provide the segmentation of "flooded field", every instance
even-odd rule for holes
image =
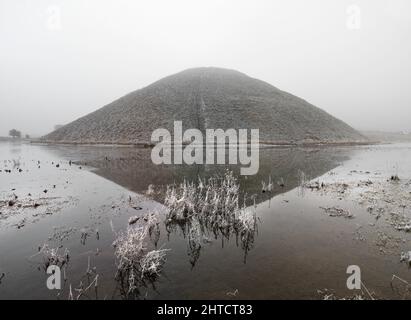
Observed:
[[[0,148],[0,299],[267,299],[319,299],[330,298],[397,299],[408,298],[408,284],[411,280],[409,265],[411,218],[411,144],[347,147],[311,148],[268,148],[260,150],[260,170],[256,176],[238,176],[239,168],[232,166],[154,166],[150,158],[150,149],[102,146],[53,146],[3,142]],[[229,173],[229,190],[220,200],[238,196],[239,212],[218,221],[191,217],[189,207],[181,209],[182,217],[169,214],[190,198],[187,193],[202,201],[201,210],[207,211],[214,201],[200,196],[214,177],[223,177]],[[127,246],[127,228],[143,232],[140,254],[148,261],[148,270],[132,276],[118,270],[132,253]],[[47,290],[47,265],[58,262],[64,272],[63,290]],[[346,288],[347,268],[350,264],[361,267],[362,290],[351,291]],[[162,266],[153,271],[154,262]]]

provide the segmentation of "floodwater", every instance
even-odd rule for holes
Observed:
[[[399,299],[405,296],[391,284],[393,274],[411,282],[410,271],[406,263],[400,262],[401,252],[411,251],[410,233],[395,230],[385,216],[378,220],[363,203],[357,201],[363,189],[355,187],[365,180],[384,185],[383,191],[398,187],[387,181],[392,174],[401,177],[401,191],[411,193],[411,144],[401,144],[370,146],[315,148],[270,148],[260,150],[260,170],[256,176],[239,177],[241,196],[248,198],[255,195],[256,203],[257,227],[252,241],[244,245],[235,234],[224,237],[210,233],[199,247],[191,248],[183,228],[165,229],[161,194],[151,199],[145,194],[150,185],[159,190],[169,184],[221,174],[228,169],[238,174],[239,168],[235,166],[157,166],[151,163],[150,149],[103,146],[57,146],[14,143],[0,143],[0,282],[0,299],[68,299],[70,284],[73,290],[90,280],[85,271],[91,268],[99,275],[98,286],[84,295],[81,299],[118,299],[127,298],[120,282],[115,279],[116,269],[113,242],[118,232],[127,228],[129,216],[142,216],[151,211],[160,212],[160,237],[156,248],[169,249],[164,267],[159,278],[139,289],[139,294],[133,298],[153,299],[323,299],[324,288],[341,298],[361,293],[367,299],[365,292],[347,290],[347,266],[354,265],[361,267],[361,281],[374,298]],[[62,290],[48,290],[46,284],[47,277],[42,256],[39,250],[44,244],[61,251],[68,250],[70,259],[65,269],[65,279]],[[300,188],[301,172],[314,181],[320,181],[326,184],[345,183],[354,187],[346,194]],[[352,218],[329,216],[323,208],[341,207],[353,214]],[[273,191],[262,193],[262,181],[267,182],[270,176],[274,184]],[[401,202],[402,215],[409,216],[408,198]],[[9,199],[15,199],[15,205],[8,205]],[[254,206],[247,199],[247,205]],[[151,242],[150,249],[156,246]]]

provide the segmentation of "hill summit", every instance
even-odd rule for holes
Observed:
[[[165,128],[172,132],[174,121],[182,121],[184,129],[196,128],[202,130],[209,129],[260,129],[260,142],[285,144],[290,143],[336,143],[359,142],[366,140],[363,136],[347,124],[303,100],[260,80],[252,78],[238,71],[216,68],[194,68],[164,78],[146,87],[130,93],[97,110],[62,127],[43,137],[42,141],[69,143],[110,143],[145,144],[150,142],[152,132],[158,128]]]

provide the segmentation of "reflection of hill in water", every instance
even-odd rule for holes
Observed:
[[[156,190],[164,190],[160,186],[181,182],[185,179],[195,181],[198,177],[207,178],[224,173],[226,169],[232,170],[237,177],[240,185],[240,192],[247,195],[247,204],[251,205],[250,196],[255,194],[256,203],[260,203],[277,194],[283,193],[295,188],[299,185],[299,171],[303,171],[307,177],[312,179],[324,174],[339,165],[342,161],[347,160],[352,149],[342,148],[269,148],[260,150],[260,164],[258,174],[251,176],[239,176],[240,166],[206,165],[197,166],[179,165],[158,166],[151,163],[151,149],[123,147],[100,147],[86,146],[67,147],[52,147],[51,152],[57,152],[61,156],[96,168],[95,173],[129,189],[138,193],[144,193],[150,184],[156,185]],[[237,247],[244,251],[244,263],[246,263],[247,253],[253,248],[255,235],[258,228],[258,221],[253,229],[248,232],[231,227],[219,228],[211,228],[200,219],[190,219],[184,222],[173,221],[165,223],[165,232],[179,234],[186,239],[189,261],[193,269],[196,264],[205,245],[210,239],[221,240],[222,248],[233,236]],[[270,175],[274,185],[272,192],[268,193],[262,193],[262,181],[268,182]],[[164,197],[160,193],[157,200],[163,201]],[[284,187],[277,184],[280,180],[284,182]],[[240,193],[240,206],[243,198]]]
[[[348,157],[351,149],[343,148],[272,148],[260,149],[260,164],[258,173],[253,176],[239,176],[240,165],[154,165],[151,160],[151,149],[120,147],[72,146],[60,146],[57,150],[60,155],[96,168],[95,173],[118,184],[138,193],[144,193],[150,184],[157,186],[163,186],[174,183],[179,183],[185,179],[196,180],[198,176],[207,178],[222,173],[227,169],[231,170],[238,176],[242,192],[249,196],[257,194],[256,203],[266,200],[269,195],[261,192],[263,180],[267,183],[270,175],[275,187],[270,196],[286,192],[298,186],[299,182],[298,173],[300,169],[310,178],[315,178],[331,170]],[[286,185],[282,187],[276,183],[283,179]]]

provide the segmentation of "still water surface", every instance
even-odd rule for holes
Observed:
[[[385,178],[395,171],[405,178],[411,179],[411,146],[406,144],[384,146],[331,148],[276,148],[260,150],[260,170],[256,176],[239,177],[242,196],[255,196],[258,221],[256,233],[252,242],[244,246],[235,235],[224,237],[210,235],[195,251],[189,246],[184,229],[176,228],[167,233],[161,222],[161,235],[157,247],[170,249],[161,277],[153,283],[141,288],[138,298],[149,299],[321,299],[316,290],[331,289],[341,296],[353,294],[346,289],[347,265],[357,265],[361,267],[364,283],[377,294],[385,298],[398,298],[390,287],[391,276],[396,274],[406,279],[411,279],[404,264],[399,263],[399,252],[408,250],[409,236],[404,234],[402,243],[392,252],[381,254],[373,242],[373,230],[363,231],[367,241],[359,241],[356,236],[359,226],[365,226],[373,222],[364,208],[346,199],[341,200],[313,192],[301,192],[299,185],[299,172],[303,171],[310,179],[333,180],[361,179],[365,177],[352,177],[351,170],[366,171]],[[35,209],[21,210],[4,218],[0,213],[0,272],[5,274],[0,284],[0,299],[51,299],[67,299],[69,285],[76,287],[87,269],[88,259],[100,275],[98,289],[87,296],[91,299],[124,299],[121,285],[113,278],[116,272],[113,243],[117,231],[126,229],[128,217],[156,210],[162,211],[161,198],[151,200],[143,196],[150,184],[160,188],[169,184],[222,174],[227,168],[237,174],[240,168],[233,166],[156,166],[152,164],[149,149],[101,146],[52,146],[0,143],[0,200],[6,200],[15,195],[24,200],[29,194],[34,198],[51,198],[48,208],[51,214],[36,214]],[[67,282],[60,293],[46,289],[46,275],[39,256],[33,256],[44,243],[70,249],[70,259],[66,273]],[[320,208],[337,205],[355,213],[355,219],[334,218],[324,214]],[[274,191],[261,193],[262,181],[268,181],[269,175],[274,183]],[[125,205],[130,194],[142,209],[138,211]],[[16,162],[23,172],[5,173],[4,169],[14,169]],[[280,186],[276,181],[283,181],[285,186]]]

